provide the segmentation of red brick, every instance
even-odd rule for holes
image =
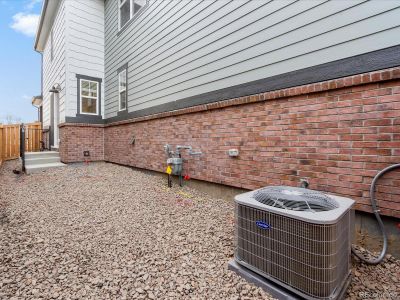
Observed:
[[[61,161],[66,163],[73,162],[78,162],[87,160],[90,161],[100,161],[104,160],[104,148],[103,144],[104,136],[104,128],[101,126],[93,126],[75,124],[70,126],[60,126],[60,143],[59,148]],[[83,151],[90,151],[90,157],[86,158],[83,155]]]
[[[378,142],[374,141],[363,142],[355,141],[357,142],[353,142],[353,147],[356,148],[374,148],[378,147]]]
[[[370,148],[365,148],[367,149],[363,149],[363,154],[368,155],[383,155],[388,156],[386,155],[391,155],[391,150],[389,149]]]
[[[340,140],[345,141],[356,141],[361,140],[359,141],[363,140],[363,135],[361,134],[351,134],[347,135],[340,135]]]
[[[387,126],[392,125],[392,120],[390,119],[378,119],[374,120],[373,119],[369,120],[365,120],[364,122],[364,126],[366,127],[375,126]]]
[[[60,129],[61,138],[60,153],[63,161],[70,162],[83,160],[83,150],[90,150],[92,160],[104,160],[161,172],[165,171],[166,158],[163,149],[163,144],[189,144],[196,150],[202,151],[203,155],[195,158],[184,153],[184,158],[188,159],[187,170],[192,178],[250,189],[277,184],[297,185],[301,176],[308,176],[312,187],[336,194],[356,198],[358,209],[369,211],[368,189],[372,179],[382,168],[400,160],[400,97],[400,80],[388,80],[383,83],[382,78],[393,76],[395,68],[390,73],[381,71],[280,90],[231,99],[181,110],[158,114],[101,126],[65,124]],[[384,214],[400,217],[400,209],[385,200],[382,205]],[[397,179],[386,179],[385,186],[388,190],[399,185],[400,175]],[[231,148],[239,148],[240,156],[234,159],[227,157],[227,150]],[[131,136],[136,135],[136,145],[129,145]],[[398,192],[396,188],[393,193],[383,195],[388,199]]]
[[[377,96],[390,95],[392,93],[392,89],[390,88],[380,88],[382,89],[370,90],[362,92],[362,98],[377,97]]]
[[[390,95],[378,97],[378,102],[382,103],[387,102],[391,103],[394,102],[399,102],[400,100],[400,94],[393,94],[395,95]]]
[[[356,128],[351,128],[351,133],[354,134],[358,134],[356,133],[363,134],[361,133],[367,134],[371,133],[371,134],[379,132],[377,127],[354,127]]]
[[[339,178],[340,181],[345,181],[358,182],[362,182],[362,176],[346,175],[340,175]]]
[[[379,142],[379,147],[386,148],[400,148],[400,141],[392,141],[388,142],[384,141],[386,142]]]
[[[392,138],[392,134],[364,134],[363,136],[363,140],[366,141],[390,141]]]

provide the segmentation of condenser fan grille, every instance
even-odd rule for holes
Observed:
[[[266,187],[255,192],[253,196],[260,203],[273,207],[289,210],[300,211],[309,211],[313,212],[328,211],[339,207],[338,206],[337,202],[328,196],[322,193],[308,189],[285,186],[279,186],[277,187]]]

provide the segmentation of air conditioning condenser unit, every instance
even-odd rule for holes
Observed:
[[[235,196],[236,210],[236,240],[235,259],[237,263],[257,273],[263,277],[306,299],[337,299],[348,285],[351,267],[351,244],[353,231],[352,226],[354,200],[307,189],[284,186],[272,186]]]

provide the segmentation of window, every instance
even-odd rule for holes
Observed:
[[[98,113],[98,102],[99,86],[98,82],[88,80],[80,79],[80,96],[81,102],[80,100],[81,105],[80,109],[81,113],[86,114],[90,114],[97,115]]]
[[[119,82],[119,110],[126,110],[127,108],[127,71],[128,70],[124,69],[118,74]]]
[[[121,28],[135,15],[147,4],[147,0],[119,0],[119,28]]]

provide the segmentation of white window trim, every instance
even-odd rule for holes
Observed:
[[[126,68],[122,70],[118,73],[118,86],[119,94],[118,92],[119,111],[123,111],[127,110],[128,104],[127,86],[127,70]],[[125,88],[123,89],[121,89],[120,79],[120,75],[123,73],[125,73]],[[125,99],[125,108],[122,109],[121,106],[121,92],[122,92],[125,91],[126,98]]]
[[[98,115],[99,111],[99,82],[97,81],[89,80],[85,79],[81,79],[79,80],[80,88],[79,86],[80,96],[80,114],[91,115]],[[97,84],[97,97],[89,96],[84,96],[82,94],[82,81],[92,82]],[[82,99],[83,97],[85,98],[96,99],[96,113],[91,113],[83,112],[82,107]]]
[[[149,0],[146,0],[146,4],[135,14],[133,12],[133,8],[134,0],[125,0],[120,3],[120,0],[118,0],[118,29],[120,30],[125,27],[134,16],[134,15],[138,15],[148,3]],[[121,7],[128,1],[130,1],[130,10],[129,19],[122,27],[121,24]]]

